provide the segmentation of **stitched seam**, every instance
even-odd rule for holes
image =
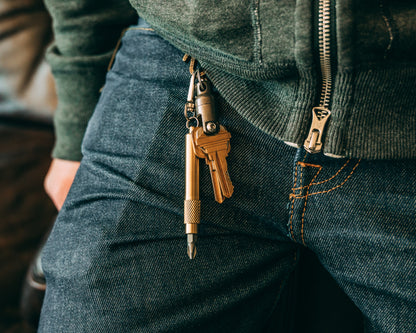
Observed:
[[[254,33],[254,50],[256,59],[261,66],[262,62],[262,39],[260,21],[259,15],[260,0],[254,0],[253,2],[252,13],[252,17]]]
[[[116,55],[117,52],[120,47],[122,38],[123,38],[127,31],[132,30],[137,30],[154,31],[154,29],[150,28],[135,28],[131,27],[133,28],[126,28],[121,31],[120,36],[117,41],[117,43],[115,47],[114,48],[113,55],[112,53],[110,61],[108,64],[107,68],[107,72],[109,72],[113,66]]]
[[[292,201],[291,214],[289,224],[289,228],[292,239],[296,242],[295,235],[294,237],[293,224],[294,206],[296,195],[296,194],[293,188],[293,192],[290,196],[290,197]],[[296,164],[295,171],[295,177],[294,184],[296,187],[297,183],[297,176],[298,168]]]
[[[304,236],[304,221],[307,203],[308,196],[309,190],[311,185],[317,177],[321,171],[322,169],[322,167],[321,166],[307,187],[307,191],[306,191],[304,207],[302,214],[301,225],[301,237],[302,243],[305,247],[306,246]]]
[[[303,171],[304,169],[302,165],[301,166],[300,164],[301,168],[300,183],[298,183],[302,186],[299,188],[303,188],[302,183],[303,185]],[[296,191],[296,189],[293,190]],[[301,192],[298,193],[301,194]]]
[[[310,167],[321,168],[321,166],[319,165],[307,163],[301,162],[299,162],[297,163],[303,167],[307,167],[306,166]]]
[[[319,182],[310,184],[309,186],[311,186],[320,185],[325,183],[333,179],[337,176],[338,176],[340,172],[344,169],[351,160],[350,158],[333,176],[325,180],[323,180]],[[304,187],[299,187],[295,189],[298,190],[308,187],[306,186],[302,186]]]
[[[289,224],[289,229],[293,242],[297,242],[294,235],[293,225],[294,207],[296,196],[296,194],[295,189],[298,184],[297,183],[298,165],[303,162],[306,158],[307,156],[307,152],[306,151],[302,161],[302,162],[297,162],[295,166],[295,174],[294,185],[292,189],[293,193],[292,192],[289,196],[292,202],[290,219]],[[303,169],[301,169],[300,185],[302,185],[302,173]]]
[[[348,164],[351,161],[349,160],[351,159],[347,160],[345,164],[331,177],[328,179],[315,183],[311,184],[311,186],[314,185],[319,185],[327,182],[331,180],[337,176]]]
[[[324,194],[332,191],[338,188],[343,186],[351,177],[360,163],[361,162],[361,158],[354,167],[351,172],[342,183],[328,190],[324,191],[316,192],[308,194],[307,194],[304,196],[297,196],[296,199],[307,198],[305,197],[310,196],[320,194]]]
[[[392,47],[395,43],[394,41],[398,39],[399,36],[397,26],[391,13],[389,9],[388,9],[384,0],[379,0],[379,5],[380,11],[388,32],[389,38],[389,42],[385,50],[384,54],[384,58],[386,59],[391,51]]]
[[[110,71],[114,62],[116,54],[119,49],[120,48],[122,39],[127,31],[132,30],[139,30],[150,31],[154,31],[154,29],[150,28],[131,27],[130,27],[122,30],[122,31],[112,54],[109,64],[107,68],[107,71]]]
[[[290,194],[289,197],[291,199],[292,203],[290,219],[289,224],[289,228],[292,239],[295,242],[297,242],[294,235],[293,226],[294,207],[296,196],[296,194],[295,189],[298,184],[297,183],[298,165],[301,165],[306,159],[308,153],[306,151],[302,161],[303,162],[297,162],[295,166],[295,174],[294,185],[292,189],[293,193]],[[301,169],[300,185],[302,185],[302,181],[303,169]]]
[[[130,28],[126,28],[121,31],[120,36],[113,51],[111,58],[107,67],[107,71],[110,71],[113,65],[115,58],[116,54],[119,49],[120,48],[122,39],[127,31],[132,30],[140,30],[149,31],[153,31],[155,30],[151,28],[133,27],[128,27]],[[100,93],[102,89],[103,88],[101,88]]]
[[[111,70],[115,60],[116,54],[119,49],[121,45],[122,39],[127,31],[132,30],[137,30],[154,31],[154,29],[150,28],[142,28],[138,27],[134,28],[135,27],[130,27],[122,30],[122,31],[114,49],[108,65],[107,68],[107,72],[109,72]],[[101,93],[104,87],[104,85],[100,88],[99,92]]]
[[[302,186],[303,182],[303,169],[302,167],[306,165],[304,162],[306,160],[307,154],[306,152],[304,156],[304,157],[302,161],[303,162],[298,161],[297,164],[301,166],[301,171],[300,179],[300,183],[298,184],[301,186],[297,188],[303,188]],[[296,188],[293,190],[295,194]],[[295,186],[297,185],[296,183]]]

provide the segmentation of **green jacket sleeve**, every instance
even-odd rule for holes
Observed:
[[[137,14],[127,0],[46,0],[45,3],[52,16],[55,39],[54,43],[48,50],[47,59],[50,64],[55,80],[58,98],[58,104],[54,118],[56,137],[56,142],[52,155],[56,158],[71,160],[81,160],[81,142],[89,119],[99,98],[99,91],[104,83],[106,71],[114,48],[121,33],[124,28],[137,22]]]

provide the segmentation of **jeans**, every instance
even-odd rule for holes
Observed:
[[[294,148],[266,134],[242,117],[219,94],[215,95],[219,120],[231,133],[231,151],[227,159],[229,171],[235,190],[233,196],[221,204],[215,203],[208,167],[200,161],[200,192],[202,211],[197,257],[192,261],[187,257],[183,218],[184,180],[184,138],[186,131],[183,113],[190,77],[188,66],[180,60],[184,55],[142,24],[126,32],[83,141],[83,159],[75,180],[43,253],[43,265],[47,281],[47,289],[39,328],[39,332],[260,332],[266,330],[280,302],[281,293],[298,261],[300,248],[307,247],[315,253],[323,265],[363,313],[367,332],[416,332],[416,199],[416,164],[410,160],[386,161],[382,160],[336,159]]]

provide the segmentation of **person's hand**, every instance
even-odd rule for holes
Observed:
[[[60,210],[65,200],[73,181],[80,164],[81,163],[77,161],[73,161],[58,159],[53,159],[47,174],[44,181],[44,187],[46,192],[49,196],[55,205],[58,210]]]

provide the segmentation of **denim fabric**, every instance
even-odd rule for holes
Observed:
[[[216,95],[220,122],[231,132],[231,151],[227,160],[235,194],[220,205],[215,202],[207,166],[201,161],[200,192],[202,204],[202,219],[196,260],[188,260],[183,221],[184,178],[184,136],[186,132],[183,110],[190,77],[187,65],[181,61],[182,54],[142,24],[126,32],[113,69],[108,73],[105,86],[84,138],[82,164],[43,253],[43,264],[48,284],[39,330],[43,332],[259,332],[265,329],[279,303],[281,292],[297,262],[299,249],[303,246],[310,248],[366,317],[367,332],[416,332],[416,259],[415,219],[416,166],[413,160],[383,161],[334,159],[321,155],[309,155],[302,149],[295,149],[264,133],[243,118],[220,95]]]

